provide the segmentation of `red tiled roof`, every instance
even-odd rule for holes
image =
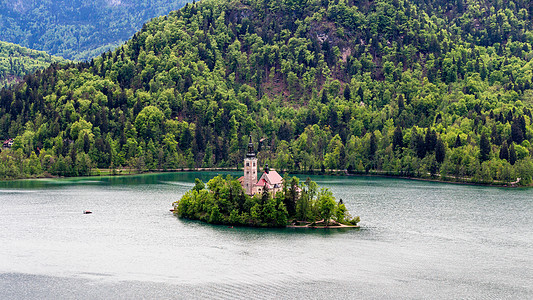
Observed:
[[[256,184],[256,186],[265,186],[265,184],[269,184],[264,180],[266,179],[261,178]]]
[[[276,171],[272,170],[268,172],[270,173],[263,173],[262,178],[266,178],[267,181],[272,185],[278,184],[282,184],[282,178]]]

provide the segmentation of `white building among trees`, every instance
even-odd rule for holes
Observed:
[[[239,179],[243,188],[248,195],[253,195],[258,193],[262,193],[265,189],[269,192],[271,192],[273,196],[283,188],[283,180],[279,173],[274,170],[270,170],[267,163],[263,173],[259,180],[257,180],[257,173],[258,163],[251,136],[250,137],[247,152],[244,159],[244,174]]]

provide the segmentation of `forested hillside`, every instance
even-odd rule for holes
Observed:
[[[47,67],[52,63],[65,61],[63,58],[52,56],[44,52],[29,49],[13,44],[0,41],[0,88],[5,87],[15,82],[21,81],[25,75]]]
[[[188,167],[235,166],[241,165],[248,134],[259,142],[260,161],[280,169],[299,171],[322,169],[346,169],[350,172],[371,172],[422,177],[437,176],[454,181],[495,182],[505,183],[521,178],[520,184],[530,184],[533,173],[531,109],[533,101],[532,81],[533,3],[522,0],[506,3],[494,0],[420,1],[385,0],[367,1],[272,1],[268,2],[205,0],[149,22],[124,45],[89,62],[62,66],[56,65],[27,78],[25,82],[1,93],[0,135],[5,138],[16,136],[14,150],[5,155],[3,177],[23,176],[43,172],[62,175],[86,174],[88,167],[131,166],[141,170]]]
[[[129,38],[146,22],[152,18],[167,14],[171,11],[181,8],[189,0],[153,0],[149,1],[135,0],[93,0],[89,1],[71,0],[36,0],[32,1],[14,0],[0,0],[0,40],[11,42],[33,49],[42,50],[51,54],[74,60],[85,60],[90,59],[106,51],[113,49]]]

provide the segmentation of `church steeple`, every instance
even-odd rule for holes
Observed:
[[[252,141],[252,137],[250,134],[249,139],[248,150],[246,156],[248,158],[255,158],[256,156],[254,149],[254,146]]]
[[[251,134],[250,136],[247,153],[244,159],[244,173],[242,185],[248,195],[253,195],[255,192],[255,186],[257,182],[257,159],[253,144]]]

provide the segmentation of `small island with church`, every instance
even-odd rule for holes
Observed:
[[[244,175],[237,179],[229,175],[225,177],[219,175],[211,179],[205,184],[200,180],[196,178],[194,187],[183,195],[180,200],[173,203],[173,213],[181,218],[198,220],[214,224],[221,224],[233,226],[268,227],[325,228],[357,227],[360,217],[351,217],[342,200],[337,202],[331,192],[326,188],[319,189],[318,185],[309,179],[301,183],[297,177],[284,178],[266,164],[261,177],[257,179],[257,171],[259,167],[251,135],[244,161]]]

